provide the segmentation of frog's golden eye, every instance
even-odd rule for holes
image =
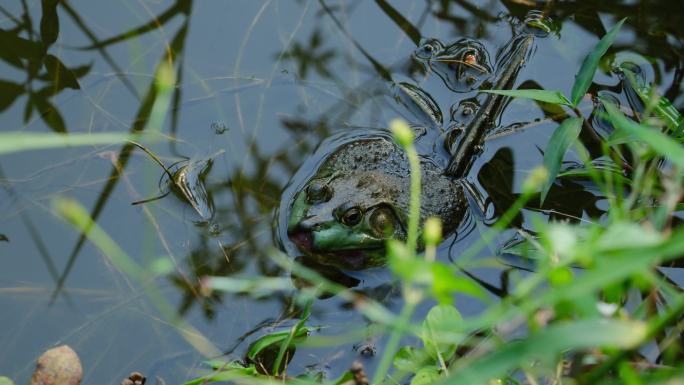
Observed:
[[[310,183],[306,190],[307,198],[308,203],[321,203],[326,202],[330,200],[332,196],[332,191],[330,187],[322,181],[318,180]]]
[[[360,222],[363,216],[362,211],[357,207],[352,207],[345,211],[341,217],[341,221],[344,225],[349,226],[354,226]]]
[[[369,220],[371,228],[375,235],[379,237],[388,237],[394,234],[395,228],[394,216],[392,212],[389,208],[385,207],[379,207],[373,211]]]

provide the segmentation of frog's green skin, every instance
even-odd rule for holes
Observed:
[[[326,159],[304,189],[295,196],[288,223],[288,235],[301,249],[309,252],[325,262],[349,269],[357,269],[381,265],[384,261],[384,244],[389,239],[405,239],[409,204],[409,174],[408,161],[404,151],[389,138],[377,137],[350,142],[340,147]],[[445,232],[452,232],[458,224],[466,206],[461,184],[458,180],[445,176],[443,169],[426,159],[421,159],[422,188],[420,218],[421,223],[429,216],[438,216],[442,221]]]
[[[379,135],[345,143],[327,156],[316,172],[296,194],[290,208],[287,223],[288,236],[299,249],[322,264],[337,266],[346,269],[360,269],[382,265],[385,261],[385,244],[388,239],[405,240],[409,207],[409,166],[405,152],[387,136]],[[452,234],[460,222],[466,209],[466,200],[461,179],[467,171],[476,147],[482,144],[486,132],[493,124],[502,108],[504,97],[490,94],[453,146],[454,151],[445,170],[426,158],[421,158],[421,199],[420,224],[429,216],[440,217],[444,234]],[[509,88],[529,51],[531,36],[512,40],[500,73],[493,83],[496,89]]]

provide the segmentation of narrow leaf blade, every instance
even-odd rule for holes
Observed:
[[[541,201],[544,201],[559,171],[564,156],[568,148],[578,136],[582,126],[582,119],[575,117],[564,120],[554,132],[551,137],[545,151],[544,155],[543,164],[547,168],[549,175],[547,180],[542,190]]]
[[[684,149],[681,144],[661,132],[656,128],[643,125],[636,122],[628,118],[617,109],[612,103],[603,101],[603,104],[608,114],[609,119],[616,129],[621,130],[641,141],[647,144],[653,151],[667,159],[681,168],[684,168]]]
[[[572,103],[559,91],[554,90],[532,89],[520,89],[516,90],[483,90],[482,92],[506,96],[530,99],[537,101],[554,104],[572,106]]]
[[[607,33],[597,44],[594,48],[585,58],[576,76],[571,95],[571,100],[573,105],[576,106],[589,88],[592,82],[601,57],[606,53],[608,49],[613,43],[621,26],[622,26],[626,19],[622,19],[614,26]]]

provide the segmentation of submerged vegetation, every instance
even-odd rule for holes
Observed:
[[[387,282],[372,287],[358,284],[371,275],[356,275],[284,253],[281,246],[262,241],[261,234],[274,232],[271,219],[284,183],[271,174],[274,163],[291,176],[316,143],[328,135],[334,121],[304,121],[288,116],[281,120],[298,151],[280,150],[271,158],[261,155],[257,142],[249,137],[254,162],[232,173],[229,183],[210,174],[214,158],[181,156],[186,139],[177,137],[186,40],[193,1],[179,0],[152,21],[105,40],[98,40],[67,1],[43,1],[40,33],[35,33],[29,17],[18,19],[16,30],[0,30],[0,41],[23,48],[0,56],[10,66],[26,71],[26,84],[0,81],[0,112],[26,93],[25,124],[36,110],[50,132],[0,132],[0,157],[77,146],[121,145],[111,160],[111,169],[89,211],[75,194],[52,194],[43,209],[68,225],[77,235],[60,271],[46,261],[52,279],[51,302],[72,300],[66,282],[83,248],[94,247],[112,273],[120,273],[126,286],[152,305],[140,312],[174,331],[201,361],[200,368],[190,368],[182,378],[164,378],[167,384],[199,385],[204,383],[357,385],[364,384],[684,384],[684,292],[680,268],[684,265],[684,224],[681,219],[684,190],[684,119],[671,99],[675,92],[660,92],[633,63],[609,53],[622,27],[637,21],[622,18],[605,32],[597,11],[577,22],[586,29],[603,32],[577,71],[570,95],[531,84],[512,90],[478,90],[509,97],[510,103],[535,103],[554,126],[540,160],[514,194],[513,183],[487,192],[506,196],[495,203],[493,220],[482,207],[474,207],[473,221],[480,232],[453,256],[437,217],[420,223],[421,184],[420,161],[414,143],[417,132],[402,119],[381,122],[406,154],[410,167],[410,197],[405,240],[390,240],[386,246],[386,265],[371,272]],[[124,132],[71,132],[51,98],[68,88],[80,90],[80,81],[90,70],[90,65],[68,68],[51,50],[59,34],[58,6],[93,43],[81,49],[98,51],[141,105]],[[151,82],[142,96],[106,52],[108,47],[164,25],[178,16],[180,25],[156,63]],[[340,87],[351,107],[332,107],[336,114],[362,105],[367,94],[355,94],[328,66],[337,59],[336,52],[325,47],[325,33],[315,27],[306,46],[294,41],[275,61],[294,64],[298,83],[325,88],[307,78],[316,74]],[[214,336],[195,322],[194,306],[211,321],[226,299],[250,301],[230,311],[252,312],[267,299],[277,301],[280,314],[268,314],[237,340]],[[104,225],[99,219],[118,182],[135,192],[124,197],[126,208],[135,206],[163,247],[143,245],[141,254],[115,234],[128,224]],[[166,174],[164,190],[177,192],[177,201],[192,208],[193,221],[185,221],[170,209],[159,210],[146,196],[154,196],[158,173],[148,172],[131,182],[125,169],[136,148],[142,149]],[[196,227],[199,240],[190,248],[180,239],[185,259],[180,259],[157,219],[162,215]],[[556,212],[558,187],[571,185],[592,197],[576,216]],[[414,44],[421,40],[419,30],[385,0],[375,3]],[[497,176],[513,165],[504,148],[480,168]],[[390,77],[388,69],[350,38],[375,77]],[[342,327],[317,320],[318,304],[330,298]],[[430,2],[436,16],[459,25],[464,21],[449,11],[449,2]],[[620,77],[619,87],[597,88],[594,79],[601,69]],[[493,268],[502,270],[500,288],[475,276],[472,271]],[[320,0],[321,14],[336,21],[339,10]],[[0,226],[0,251],[17,237]],[[503,1],[517,17],[527,1]],[[172,157],[157,155],[153,144],[168,143]],[[14,198],[13,183],[0,172],[0,185]],[[329,362],[340,357],[349,370],[330,370]],[[240,130],[215,122],[217,136]],[[476,7],[472,12],[484,22],[492,16]],[[230,190],[231,204],[212,204]],[[566,14],[572,2],[557,4],[560,14]],[[148,183],[143,194],[135,191],[135,183]],[[609,92],[625,93],[627,106]],[[478,311],[463,311],[472,301],[480,305]],[[550,34],[557,28],[535,19]],[[477,174],[485,190],[492,181]],[[358,357],[344,350],[352,341]],[[613,11],[615,16],[626,14],[626,5]],[[271,86],[273,79],[248,81]],[[31,218],[21,217],[25,227],[32,229]],[[306,365],[292,363],[307,353]],[[591,149],[580,137],[591,136]],[[459,234],[450,239],[451,246],[461,240]],[[239,143],[226,152],[240,153]],[[345,319],[344,311],[360,315]],[[448,247],[448,259],[438,254]]]

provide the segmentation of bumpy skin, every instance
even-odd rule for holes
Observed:
[[[315,174],[296,195],[292,206],[288,223],[288,235],[301,250],[315,257],[319,262],[349,269],[360,269],[384,264],[384,246],[387,239],[405,239],[409,201],[409,190],[410,176],[408,160],[403,150],[388,138],[381,137],[354,141],[343,145],[325,159]],[[438,216],[442,221],[445,234],[453,232],[463,216],[466,204],[461,184],[454,179],[443,175],[443,170],[428,160],[421,159],[422,180],[421,211],[421,224],[428,216]]]

